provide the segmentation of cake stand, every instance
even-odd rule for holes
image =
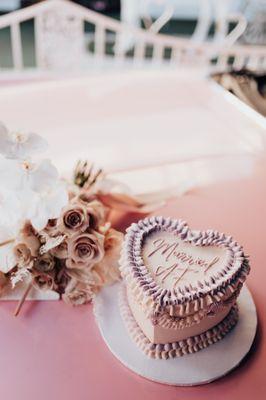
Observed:
[[[114,285],[104,288],[96,298],[94,308],[96,319],[102,336],[106,344],[115,357],[127,367],[139,375],[153,381],[171,385],[186,386],[205,384],[220,378],[239,365],[242,359],[248,354],[255,337],[257,326],[257,319],[256,308],[250,292],[246,286],[244,286],[238,299],[239,311],[239,320],[235,328],[230,332],[220,341],[196,353],[177,358],[165,360],[159,359],[150,359],[144,354],[130,338],[121,316],[118,301],[118,295],[121,283],[117,283]]]

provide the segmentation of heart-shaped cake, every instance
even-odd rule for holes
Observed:
[[[236,300],[249,271],[249,264],[241,246],[231,237],[213,230],[201,231],[191,231],[185,221],[161,217],[153,217],[142,220],[128,228],[123,247],[120,263],[121,271],[125,284],[120,296],[121,311],[129,331],[143,350],[150,356],[160,358],[174,357],[197,351],[222,338],[237,322],[237,311]]]

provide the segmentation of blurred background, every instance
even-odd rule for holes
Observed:
[[[95,34],[95,22],[93,17],[84,12],[83,17],[85,37],[83,41],[88,52],[94,52],[97,44],[105,47],[105,53],[111,55],[115,52],[128,56],[133,56],[133,45],[136,45],[133,35],[137,32],[133,29],[142,28],[147,32],[165,34],[180,38],[190,38],[195,42],[202,43],[214,39],[217,45],[220,41],[220,51],[222,45],[230,45],[234,43],[250,45],[266,45],[266,2],[262,0],[147,0],[140,1],[128,0],[73,0],[72,4],[80,5],[86,10],[91,10],[120,22],[125,26],[103,24],[104,34],[102,38]],[[82,17],[82,9],[73,10],[72,23],[68,20],[69,27],[63,26],[63,13],[71,14],[70,10],[66,11],[68,4],[58,4],[56,0],[48,0],[49,6],[46,11],[38,8],[31,10],[21,15],[20,38],[22,42],[23,67],[33,67],[42,61],[36,59],[41,44],[36,43],[37,39],[37,15],[41,15],[51,29],[52,20],[56,25],[56,14],[61,13],[61,27],[57,24],[57,31],[65,31],[75,30],[77,37],[78,26],[76,12]],[[3,19],[0,31],[0,40],[1,68],[8,68],[14,66],[17,57],[12,47],[15,34],[10,31],[11,25]],[[17,10],[44,3],[40,0],[0,0],[0,13],[2,16]],[[143,53],[146,59],[152,58],[156,55],[153,46],[153,38],[147,34],[147,40],[142,36]],[[162,59],[171,59],[174,43],[166,41],[162,53]],[[54,6],[54,18],[48,18],[47,10]],[[216,54],[209,51],[208,57],[215,59]],[[231,54],[230,65],[234,60],[234,54]],[[131,28],[132,34],[126,31],[126,27]],[[104,43],[95,43],[101,39]],[[138,50],[139,57],[142,51]],[[247,65],[248,60],[242,64]],[[251,54],[246,53],[246,58]],[[239,62],[234,64],[240,66]],[[51,45],[49,51],[52,52]]]
[[[119,174],[126,169],[146,168],[146,179],[139,179],[138,175],[128,173],[127,178],[138,191],[147,190],[147,181],[151,190],[180,186],[185,188],[247,173],[251,170],[251,157],[264,150],[266,104],[266,1],[262,0],[83,0],[76,1],[60,0],[0,0],[0,118],[13,129],[34,130],[46,137],[51,145],[51,155],[61,170],[67,171],[78,158],[88,158],[99,165]]]

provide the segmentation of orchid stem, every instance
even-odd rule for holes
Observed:
[[[32,287],[32,282],[30,282],[27,287],[23,295],[18,304],[14,313],[14,316],[17,316],[19,313],[26,299],[26,298],[30,291]]]

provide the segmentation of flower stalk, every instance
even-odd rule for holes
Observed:
[[[29,293],[32,287],[32,282],[30,282],[27,286],[25,291],[23,295],[18,303],[14,313],[14,316],[18,316],[19,313]]]

